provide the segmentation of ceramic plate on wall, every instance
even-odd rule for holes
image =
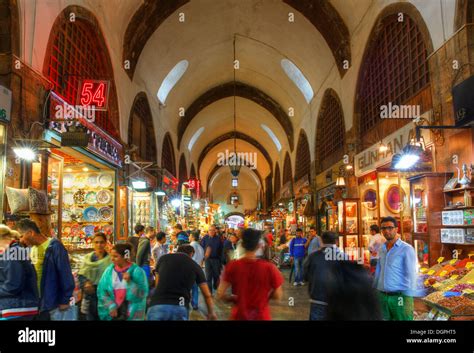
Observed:
[[[105,174],[101,174],[98,178],[98,182],[100,186],[106,188],[110,187],[113,183],[113,178],[111,174],[109,174],[103,173]]]
[[[87,204],[91,204],[92,205],[97,203],[97,194],[93,191],[89,192],[88,192],[85,197],[85,200]]]
[[[66,188],[72,188],[74,185],[74,179],[75,179],[73,174],[64,174],[63,181],[63,187]]]
[[[70,191],[63,193],[63,203],[67,205],[73,205],[75,203],[74,198],[74,193]]]
[[[90,237],[90,236],[94,235],[95,226],[93,225],[88,225],[84,227],[83,228],[83,232],[84,232],[86,236]]]
[[[113,217],[113,209],[109,207],[106,206],[99,209],[99,214],[102,221],[110,221]]]
[[[86,186],[87,180],[87,176],[83,174],[81,174],[76,176],[74,182],[74,186],[78,188],[83,188]]]
[[[87,178],[87,185],[90,187],[94,188],[98,186],[98,179],[99,175],[95,173],[91,174],[90,173],[88,177]]]
[[[92,222],[98,221],[98,217],[99,215],[98,210],[94,207],[91,206],[91,207],[86,208],[83,213],[83,218],[85,221]]]
[[[82,204],[85,203],[85,194],[84,190],[79,190],[73,195],[74,201],[74,202],[78,204]]]
[[[112,199],[112,197],[109,191],[105,190],[102,190],[97,193],[97,202],[101,204],[108,204]]]

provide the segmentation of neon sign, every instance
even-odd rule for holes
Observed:
[[[94,107],[95,110],[99,110],[106,111],[108,107],[108,98],[110,85],[110,81],[98,80],[82,80],[80,86],[78,93],[78,102],[84,107]]]

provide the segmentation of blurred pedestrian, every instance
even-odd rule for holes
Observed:
[[[97,288],[102,275],[108,266],[112,263],[111,258],[105,249],[107,242],[107,236],[103,233],[99,232],[94,235],[92,242],[94,247],[94,251],[84,256],[83,262],[78,273],[78,278],[81,289],[83,293],[81,304],[81,312],[86,316],[86,320],[99,320],[98,305]]]
[[[308,255],[322,248],[322,242],[321,237],[317,235],[316,227],[312,226],[310,227],[309,236],[306,245]]]
[[[371,276],[363,266],[353,261],[333,261],[331,269],[329,273],[326,285],[327,293],[327,299],[326,320],[349,321],[359,321],[382,320],[379,301],[375,290],[373,289]]]
[[[304,276],[308,284],[308,289],[310,297],[310,320],[326,320],[327,316],[328,294],[327,295],[329,277],[335,262],[348,260],[348,256],[339,250],[336,244],[338,236],[335,232],[325,231],[322,235],[322,248],[308,256],[304,263]]]
[[[145,227],[141,224],[137,224],[134,228],[134,233],[133,235],[128,237],[126,242],[132,245],[132,250],[130,260],[134,262],[136,261],[136,259],[138,248],[139,242],[141,237],[144,236],[145,231]]]
[[[4,225],[0,225],[0,318],[3,320],[33,320],[39,312],[39,298],[37,280],[34,267],[31,262],[29,249],[21,247],[19,241],[20,234]]]
[[[67,251],[61,242],[55,238],[50,238],[42,234],[34,221],[25,218],[17,222],[17,229],[21,236],[21,241],[28,246],[32,247],[31,252],[32,261],[36,270],[37,282],[40,298],[40,309],[39,320],[50,320],[55,318],[70,310],[75,310],[70,306],[75,286],[75,282],[72,273],[69,259]]]
[[[190,245],[181,245],[176,254],[168,254],[161,257],[157,265],[156,279],[157,283],[156,288],[152,295],[150,306],[147,313],[147,320],[174,321],[185,321],[189,319],[189,304],[191,300],[190,295],[192,288],[195,283],[199,286],[205,299],[207,307],[208,319],[213,320],[217,318],[214,312],[214,308],[211,294],[208,288],[203,270],[192,258],[195,249]]]
[[[276,267],[271,262],[262,260],[256,257],[256,253],[261,237],[260,231],[252,229],[247,229],[243,232],[242,239],[242,244],[245,249],[245,254],[243,258],[230,262],[225,268],[217,293],[219,299],[229,302],[234,304],[231,315],[231,320],[271,320],[269,305],[269,299],[281,300],[282,292],[283,277]],[[230,286],[232,290],[232,294],[226,294]]]
[[[191,234],[191,241],[190,245],[193,247],[194,251],[192,258],[199,266],[201,269],[204,264],[204,250],[199,242],[200,239],[199,234],[199,230]],[[199,296],[199,288],[197,283],[193,283],[192,292],[191,305],[194,310],[198,310]]]
[[[145,320],[146,300],[149,291],[148,282],[145,271],[136,264],[130,261],[132,250],[132,245],[128,243],[123,244],[116,244],[111,253],[112,264],[105,270],[99,282],[97,293],[98,295],[98,310],[100,319],[106,321]]]
[[[303,278],[303,263],[305,255],[305,250],[306,240],[303,236],[303,232],[301,228],[296,229],[296,237],[291,240],[289,245],[290,255],[290,260],[293,264],[294,272],[295,279],[293,285],[296,286],[300,285],[304,285]]]
[[[379,251],[382,246],[386,241],[385,237],[380,234],[380,230],[378,226],[374,224],[370,226],[370,231],[371,237],[368,245],[368,249],[370,253],[370,262],[371,272],[374,273],[379,259]]]
[[[215,290],[217,290],[222,269],[222,265],[223,243],[217,233],[217,228],[213,225],[209,227],[209,231],[207,235],[202,239],[201,244],[205,251],[205,266],[207,282],[211,293]]]

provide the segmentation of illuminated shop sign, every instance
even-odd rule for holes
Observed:
[[[108,107],[108,100],[110,85],[110,81],[100,80],[82,80],[80,84],[80,88],[78,91],[78,102],[84,107],[94,107],[95,110],[106,111]]]
[[[376,144],[360,153],[355,156],[355,175],[359,177],[373,171],[377,168],[390,163],[394,154],[400,153],[405,146],[413,139],[415,138],[415,126],[414,122],[410,122],[402,128],[382,139],[382,144],[387,147],[382,153],[380,150],[380,144]],[[431,142],[430,136],[430,132],[426,130],[422,130],[422,136],[426,146]]]
[[[86,149],[101,157],[119,167],[122,167],[123,146],[118,142],[88,119],[88,117],[83,115],[81,111],[76,110],[74,106],[70,105],[52,91],[50,98],[50,110],[53,118],[49,125],[49,129],[56,131],[61,134],[68,131],[69,128],[75,124],[79,124],[87,133],[89,140]],[[57,114],[61,110],[63,111],[74,112],[62,117],[62,119],[58,119]]]

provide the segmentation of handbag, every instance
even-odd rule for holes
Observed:
[[[117,317],[113,318],[112,317],[112,321],[125,321],[127,320],[129,315],[128,310],[128,301],[124,301],[117,309]]]

